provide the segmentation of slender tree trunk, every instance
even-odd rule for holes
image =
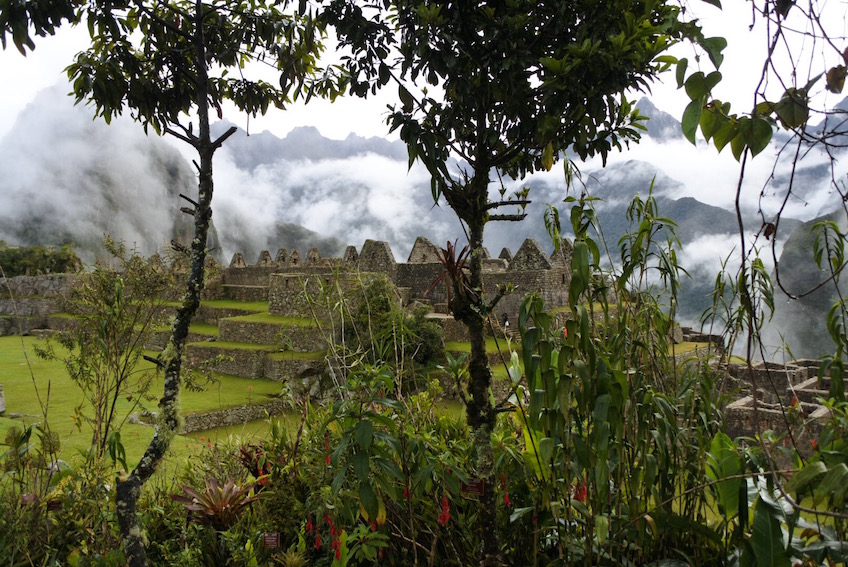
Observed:
[[[468,187],[470,196],[465,214],[461,216],[468,226],[470,243],[469,289],[460,289],[461,284],[454,282],[455,296],[451,306],[455,317],[467,326],[471,348],[469,367],[469,388],[470,398],[466,408],[468,424],[471,428],[477,453],[474,473],[484,482],[485,490],[480,500],[481,506],[479,526],[482,537],[482,547],[480,551],[480,566],[503,566],[497,529],[497,510],[494,489],[494,458],[491,443],[491,436],[496,420],[496,416],[491,388],[492,375],[487,356],[485,339],[486,321],[486,304],[483,292],[482,272],[483,250],[483,235],[488,213],[485,208],[487,201],[488,177],[482,176],[471,180]]]
[[[197,81],[197,100],[199,123],[198,138],[193,141],[199,157],[198,199],[194,211],[195,232],[190,248],[190,267],[184,295],[173,324],[170,340],[159,357],[165,372],[163,394],[160,400],[154,435],[139,463],[127,479],[118,482],[116,490],[117,515],[123,541],[123,548],[129,567],[143,567],[147,565],[142,533],[137,516],[137,503],[144,485],[154,473],[179,429],[178,397],[180,390],[182,357],[191,321],[200,304],[200,296],[204,286],[204,270],[208,232],[212,213],[211,204],[213,194],[212,161],[214,153],[226,137],[232,134],[232,130],[213,143],[211,139],[208,102],[208,73],[205,65],[206,57],[202,25],[202,5],[198,0],[196,15],[195,49]]]

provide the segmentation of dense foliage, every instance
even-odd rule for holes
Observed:
[[[5,277],[14,277],[22,275],[33,275],[55,273],[71,273],[79,271],[83,264],[71,245],[67,244],[58,249],[41,245],[23,246],[10,246],[4,241],[0,241],[0,263]]]

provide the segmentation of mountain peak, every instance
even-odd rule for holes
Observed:
[[[641,113],[650,119],[645,123],[648,136],[659,142],[667,142],[684,139],[683,138],[680,122],[671,115],[658,109],[648,97],[644,97],[637,102],[636,107]]]

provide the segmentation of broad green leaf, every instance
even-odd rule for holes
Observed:
[[[694,145],[696,142],[696,134],[698,126],[700,122],[702,110],[702,103],[700,99],[696,100],[692,100],[687,106],[683,115],[681,125],[684,136]]]
[[[731,140],[730,144],[732,153],[734,157],[739,162],[746,147],[745,138],[741,131],[741,126],[740,128],[740,132]]]
[[[605,545],[609,535],[609,517],[605,515],[598,515],[594,517],[595,525],[595,533],[597,538],[600,545]]]
[[[700,71],[690,76],[686,81],[685,88],[687,94],[691,100],[701,100],[706,98],[714,87],[721,81],[721,73],[715,71],[707,75]]]
[[[712,440],[707,458],[707,464],[706,473],[707,477],[714,481],[718,481],[713,488],[720,511],[728,520],[738,513],[739,503],[740,484],[744,483],[744,479],[737,478],[733,479],[726,478],[740,474],[742,467],[742,461],[738,454],[736,445],[732,439],[723,432],[718,432]]]
[[[542,155],[542,166],[546,171],[550,171],[553,165],[554,161],[554,156],[553,145],[549,142],[543,150]]]
[[[374,428],[371,422],[367,420],[361,420],[356,426],[353,433],[353,437],[356,444],[365,451],[368,451],[373,443],[374,435]]]
[[[721,66],[723,59],[722,51],[727,47],[727,40],[721,37],[706,38],[702,43],[702,45],[707,52],[711,60],[717,69]]]
[[[773,107],[785,128],[797,128],[806,123],[809,118],[809,108],[806,93],[797,89],[788,89],[780,101]]]
[[[547,437],[543,437],[539,442],[539,451],[541,460],[545,465],[549,464],[552,458],[555,446],[554,438]]]
[[[756,156],[766,148],[771,140],[773,132],[772,125],[764,118],[756,115],[749,119],[743,118],[740,122],[740,134],[745,145],[750,149],[752,156]]]
[[[715,104],[711,103],[702,110],[701,109],[699,123],[702,133],[708,142],[712,137],[728,120],[720,111]]]
[[[513,523],[523,517],[529,513],[534,511],[534,507],[519,507],[521,508],[516,508],[510,516],[509,523]]]
[[[756,504],[751,536],[749,542],[758,567],[788,567],[792,564],[784,546],[783,535],[780,525],[781,511],[773,506],[761,497]]]
[[[678,88],[682,88],[685,82],[685,73],[687,69],[688,64],[688,60],[684,57],[677,62],[676,77]]]
[[[732,120],[728,119],[713,136],[713,142],[719,152],[733,139],[738,135],[738,123]]]
[[[374,491],[370,484],[366,483],[361,484],[358,492],[361,504],[370,518],[376,518],[379,511],[379,507],[378,500]]]
[[[809,462],[799,471],[795,473],[786,487],[786,491],[792,491],[798,493],[806,492],[807,487],[818,481],[818,477],[827,473],[827,466],[821,461]]]
[[[848,490],[848,467],[843,463],[839,463],[830,468],[817,486],[814,491],[814,504],[817,505],[824,501],[831,501],[838,506],[844,501],[846,493]]]
[[[589,248],[585,241],[578,241],[574,243],[572,258],[572,276],[569,291],[569,299],[572,304],[578,304],[580,295],[588,288],[590,282],[589,271]]]
[[[354,470],[357,477],[361,482],[367,481],[370,475],[370,462],[368,453],[360,451],[354,453],[352,458]]]

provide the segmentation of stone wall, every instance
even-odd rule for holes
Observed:
[[[302,381],[310,377],[320,375],[324,369],[325,363],[324,359],[315,360],[311,359],[283,358],[279,358],[272,356],[267,359],[266,366],[266,378],[282,382],[293,382]]]
[[[20,276],[12,278],[0,278],[0,336],[15,334],[29,334],[32,330],[48,327],[48,315],[62,310],[62,298],[70,292],[78,279],[75,274],[48,274],[36,276]]]
[[[268,286],[228,285],[222,285],[220,291],[218,298],[236,301],[250,302],[263,301],[268,301]]]
[[[784,364],[771,362],[760,362],[755,364],[749,369],[746,365],[738,364],[732,364],[727,367],[728,374],[735,379],[747,391],[755,378],[762,400],[766,403],[774,404],[782,402],[788,390],[807,381],[809,377],[809,367],[788,363]]]
[[[19,276],[12,278],[0,278],[0,297],[9,297],[9,292],[14,297],[32,296],[43,297],[59,297],[67,295],[74,286],[78,278],[76,274],[47,274],[35,276]]]
[[[249,376],[257,378],[267,377],[265,373],[267,357],[269,351],[220,347],[212,343],[193,343],[188,345],[185,352],[190,364],[200,364],[220,356],[228,357],[232,360],[221,360],[214,365],[214,370],[221,373],[239,376]]]
[[[411,298],[427,301],[431,303],[447,303],[447,288],[448,282],[447,277],[428,293],[426,292],[430,287],[446,270],[441,263],[426,263],[414,264],[409,263],[397,265],[395,284],[399,287],[409,288]]]
[[[268,415],[280,415],[285,409],[285,403],[279,399],[263,403],[238,406],[200,414],[191,414],[183,416],[183,434],[206,430],[218,427],[244,424],[248,422],[263,419]]]
[[[434,305],[447,303],[446,285],[441,283],[428,293],[430,286],[445,273],[444,266],[437,260],[441,252],[425,238],[418,238],[407,263],[396,263],[388,243],[368,240],[358,255],[349,250],[346,254],[347,260],[331,261],[335,266],[353,264],[356,271],[344,269],[334,271],[306,267],[273,274],[268,278],[270,311],[276,314],[296,316],[312,316],[313,312],[306,298],[304,291],[314,298],[320,295],[320,286],[314,277],[321,277],[325,285],[331,281],[338,284],[346,291],[358,285],[359,278],[372,274],[384,274],[413,301]],[[499,285],[513,284],[516,293],[504,297],[496,309],[498,316],[506,312],[511,320],[516,320],[521,302],[527,293],[539,293],[550,308],[566,305],[571,274],[568,259],[558,255],[555,261],[548,257],[536,241],[528,239],[514,256],[505,249],[500,258],[484,260],[483,282],[487,297],[494,297]],[[253,268],[231,268],[227,271],[245,271],[238,281],[249,282],[248,271]],[[329,315],[325,310],[321,310],[319,317]]]
[[[327,349],[327,342],[314,325],[295,325],[289,324],[283,325],[271,323],[260,323],[233,318],[222,320],[219,325],[219,339],[228,341],[258,344],[271,344],[276,345],[286,350],[295,350],[301,352],[312,352]]]

